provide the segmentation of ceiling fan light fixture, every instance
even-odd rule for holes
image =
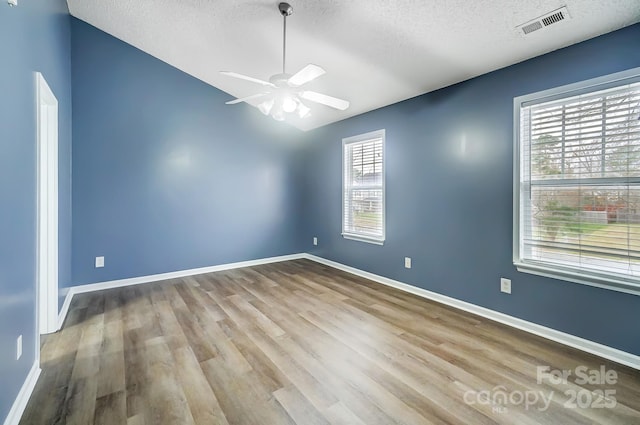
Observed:
[[[310,116],[310,108],[309,108],[301,102],[299,100],[297,111],[299,118],[304,118]]]
[[[288,94],[285,94],[282,99],[282,108],[284,112],[291,113],[295,111],[297,107],[297,104],[292,95]]]
[[[272,109],[274,104],[274,100],[273,99],[269,99],[262,102],[258,105],[258,109],[265,115],[269,115]]]
[[[287,94],[287,95],[269,99],[266,100],[257,105],[258,109],[265,115],[269,115],[277,121],[283,121],[289,115],[295,113],[301,118],[304,118],[310,115],[310,108],[303,104],[295,95]]]
[[[272,118],[276,120],[277,121],[283,121],[285,120],[285,116],[284,112],[280,109],[278,108],[271,114]]]

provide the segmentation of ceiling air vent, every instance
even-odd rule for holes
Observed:
[[[521,27],[522,30],[524,34],[528,34],[535,31],[543,28],[543,24],[539,21],[535,21],[533,22],[525,25]]]
[[[565,20],[570,19],[570,16],[566,7],[562,7],[562,8],[552,11],[537,18],[516,27],[521,31],[522,34],[526,35],[562,21]]]

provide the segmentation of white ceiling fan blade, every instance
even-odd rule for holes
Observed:
[[[262,80],[241,74],[233,72],[227,71],[221,71],[220,73],[223,75],[229,76],[231,77],[245,80],[260,84],[266,86],[273,87],[275,88],[276,86],[270,82]]]
[[[260,98],[268,95],[270,93],[258,93],[260,94],[256,94],[241,98],[239,98],[226,102],[225,103],[225,104],[230,105],[248,101],[251,100]]]
[[[288,83],[293,86],[301,86],[313,80],[326,73],[324,69],[319,66],[313,64],[309,64],[288,79]]]
[[[350,106],[350,102],[342,99],[337,98],[323,94],[311,91],[304,91],[299,94],[299,96],[307,100],[318,103],[337,109],[342,110],[346,110]]]

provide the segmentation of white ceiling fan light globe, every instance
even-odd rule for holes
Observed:
[[[285,119],[285,114],[282,108],[282,104],[278,101],[279,102],[274,102],[274,106],[271,110],[271,117],[277,121],[284,121]]]
[[[283,111],[282,110],[278,110],[271,114],[272,118],[276,120],[277,121],[283,121],[285,120],[285,116]]]
[[[293,97],[289,94],[286,95],[282,97],[282,107],[283,111],[287,113],[291,113],[295,111],[297,107],[297,104]]]
[[[258,109],[265,115],[269,115],[272,109],[274,104],[274,100],[273,99],[269,99],[262,102],[258,105]]]
[[[298,102],[298,106],[297,111],[298,115],[301,119],[310,116],[310,108],[309,108],[301,102]]]

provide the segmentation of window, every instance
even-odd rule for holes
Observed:
[[[518,270],[631,293],[640,294],[640,67],[633,70],[521,97],[515,99],[514,238],[514,262]]]
[[[385,241],[385,209],[384,168],[384,151],[385,129],[373,132],[343,139],[343,197],[342,234],[345,238],[380,244]]]

